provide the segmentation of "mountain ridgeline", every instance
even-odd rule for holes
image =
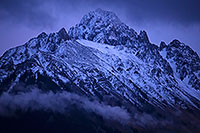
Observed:
[[[130,116],[130,120],[124,124],[113,121],[111,123],[107,120],[103,121],[94,111],[92,115],[89,112],[78,109],[82,116],[75,117],[77,112],[69,111],[73,115],[69,117],[75,123],[81,118],[80,122],[83,127],[87,127],[92,132],[104,131],[109,132],[123,132],[158,131],[179,132],[183,131],[190,132],[199,130],[200,118],[200,59],[197,53],[192,50],[189,46],[177,40],[173,40],[169,45],[162,41],[159,46],[151,43],[146,32],[142,30],[139,34],[134,30],[122,22],[113,12],[98,9],[90,12],[81,19],[80,23],[70,28],[68,32],[63,28],[59,32],[47,34],[43,32],[23,45],[7,50],[0,59],[0,97],[6,94],[13,95],[25,94],[31,91],[31,88],[39,88],[43,93],[47,93],[51,92],[55,94],[59,92],[65,92],[75,94],[89,99],[89,101],[94,101],[102,103],[110,107],[119,107],[125,109]],[[52,112],[48,112],[47,117],[52,117]],[[8,121],[11,120],[3,117],[0,120]],[[73,127],[71,121],[65,121]],[[98,131],[92,123],[98,125]],[[88,126],[84,124],[84,120],[88,122]],[[23,115],[24,120],[27,117]],[[59,114],[56,118],[60,118]],[[101,123],[109,123],[108,125]]]

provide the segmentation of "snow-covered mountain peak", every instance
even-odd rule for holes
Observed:
[[[94,11],[88,12],[90,13],[86,15],[81,19],[81,23],[83,23],[87,20],[88,16],[89,18],[93,17],[93,19],[95,19],[97,21],[102,21],[110,23],[119,24],[121,24],[122,23],[120,19],[118,18],[116,14],[110,11],[106,11],[99,8]]]
[[[101,9],[97,9],[97,10],[90,12],[81,19],[80,23],[75,26],[70,28],[68,33],[71,38],[78,39],[84,39],[100,43],[105,43],[111,45],[126,45],[128,46],[133,45],[138,42],[137,41],[140,36],[138,36],[136,32],[120,21],[120,20],[116,15],[115,13],[109,11],[105,11]]]
[[[23,45],[11,49],[5,52],[0,59],[0,94],[4,92],[17,93],[24,90],[18,88],[23,88],[29,86],[36,86],[42,90],[61,91],[66,91],[75,93],[86,96],[92,99],[96,99],[107,104],[124,106],[128,109],[134,107],[145,112],[161,113],[165,110],[177,109],[181,111],[194,110],[200,111],[200,60],[198,55],[188,46],[177,40],[173,40],[169,45],[161,41],[160,47],[150,42],[146,32],[142,31],[138,34],[132,29],[122,23],[114,13],[98,9],[89,13],[83,17],[80,23],[73,27],[68,32],[63,28],[57,32],[48,34],[44,32],[33,38]]]

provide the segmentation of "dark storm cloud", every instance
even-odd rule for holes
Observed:
[[[25,24],[28,26],[32,26],[33,28],[38,27],[44,27],[44,28],[48,27],[48,28],[55,24],[56,19],[54,17],[51,13],[51,11],[46,8],[45,7],[45,1],[35,0],[1,0],[0,5],[0,21],[3,22],[7,21],[12,23],[13,24],[18,23]]]
[[[110,9],[116,12],[120,13],[121,11],[125,13],[129,20],[135,23],[148,23],[145,21],[160,21],[175,22],[183,24],[191,24],[200,22],[200,1],[198,0],[156,0],[100,0],[102,1],[96,0],[16,0],[1,0],[0,9],[0,17],[2,22],[5,19],[9,19],[18,22],[26,22],[26,24],[37,26],[43,26],[50,27],[56,24],[58,14],[65,14],[70,16],[77,13],[77,11],[84,11],[94,9],[100,7]]]
[[[148,22],[145,23],[149,23],[149,21],[164,21],[172,22],[185,23],[189,24],[192,23],[199,23],[200,21],[200,13],[199,15],[200,9],[200,1],[198,0],[151,0],[129,0],[128,2],[124,3],[120,1],[118,1],[119,5],[123,5],[121,6],[127,11],[126,13],[131,17],[132,21],[148,21]]]

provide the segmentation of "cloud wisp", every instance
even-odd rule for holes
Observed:
[[[67,114],[68,110],[74,106],[72,105],[76,105],[80,110],[82,109],[88,112],[96,113],[96,114],[101,116],[105,119],[111,120],[115,120],[120,122],[125,123],[129,121],[130,117],[129,113],[124,109],[117,106],[113,107],[112,106],[103,104],[96,101],[91,101],[87,98],[79,95],[66,92],[62,92],[54,93],[50,91],[45,93],[41,91],[38,89],[33,89],[29,92],[25,92],[17,94],[10,94],[6,92],[3,93],[0,97],[0,115],[2,116],[6,116],[10,117],[15,116],[15,112],[18,110],[21,110],[25,112],[28,111],[51,111],[55,113],[66,114]]]

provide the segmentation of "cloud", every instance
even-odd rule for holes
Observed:
[[[51,10],[47,10],[49,9],[45,7],[47,1],[33,0],[1,0],[0,5],[0,22],[13,22],[13,24],[18,23],[33,27],[33,28],[37,27],[48,28],[53,26],[56,22],[56,21],[55,17],[51,14]]]
[[[106,105],[97,101],[91,101],[87,98],[79,95],[66,92],[60,92],[54,93],[50,91],[45,93],[41,91],[38,89],[33,89],[29,92],[25,92],[16,94],[9,94],[8,92],[4,92],[0,97],[0,115],[3,116],[11,116],[15,115],[16,110],[23,110],[24,112],[32,110],[33,111],[43,110],[44,111],[51,111],[57,113],[65,114],[71,108],[75,105],[81,110],[83,109],[84,110],[88,112],[96,113],[96,114],[101,116],[105,119],[111,120],[115,120],[124,123],[128,122],[130,120],[130,116],[128,112],[124,109],[120,107],[116,106],[113,107],[109,105]]]
[[[187,24],[200,23],[200,7],[199,9],[200,1],[196,0],[191,1],[187,0],[175,0],[177,1],[171,0],[164,1],[158,0],[125,0],[127,1],[121,0],[100,0],[102,1],[96,0],[37,0],[1,0],[0,5],[0,11],[1,11],[0,15],[1,21],[7,21],[4,19],[10,19],[17,22],[21,23],[25,23],[29,25],[35,26],[50,27],[54,26],[59,20],[59,16],[62,15],[71,16],[82,13],[82,11],[86,13],[87,12],[94,9],[99,7],[104,9],[111,10],[118,13],[125,12],[123,16],[128,17],[129,21],[137,23],[147,23],[146,21],[161,21],[174,22],[182,24]],[[70,20],[70,18],[67,19]]]
[[[173,121],[165,119],[158,120],[154,115],[145,113],[146,112],[138,112],[137,109],[133,109],[134,105],[132,108],[132,113],[128,112],[125,108],[117,106],[111,106],[95,100],[91,101],[86,97],[64,91],[59,91],[55,93],[51,91],[45,92],[37,88],[31,86],[26,89],[25,87],[24,90],[30,89],[30,91],[26,92],[19,92],[16,94],[12,94],[8,92],[5,92],[0,95],[0,116],[11,118],[19,117],[17,113],[19,111],[21,111],[25,113],[27,112],[36,111],[42,111],[51,112],[56,114],[58,113],[62,115],[67,117],[70,113],[70,111],[74,110],[74,109],[78,111],[85,111],[91,114],[95,114],[100,116],[105,120],[117,121],[123,125],[134,126],[139,126],[145,128],[149,128],[158,126],[158,127],[173,125]]]
[[[191,1],[187,0],[175,0],[177,1],[171,0],[164,1],[158,0],[150,0],[152,1],[146,0],[135,0],[133,1],[129,0],[128,2],[124,3],[119,0],[118,3],[121,4],[124,9],[128,15],[132,21],[142,22],[144,23],[148,23],[151,21],[156,22],[154,21],[159,21],[175,22],[181,24],[183,24],[188,23],[186,24],[199,23],[200,21],[200,14],[197,12],[200,12],[200,7],[199,9],[200,1],[198,0]]]

